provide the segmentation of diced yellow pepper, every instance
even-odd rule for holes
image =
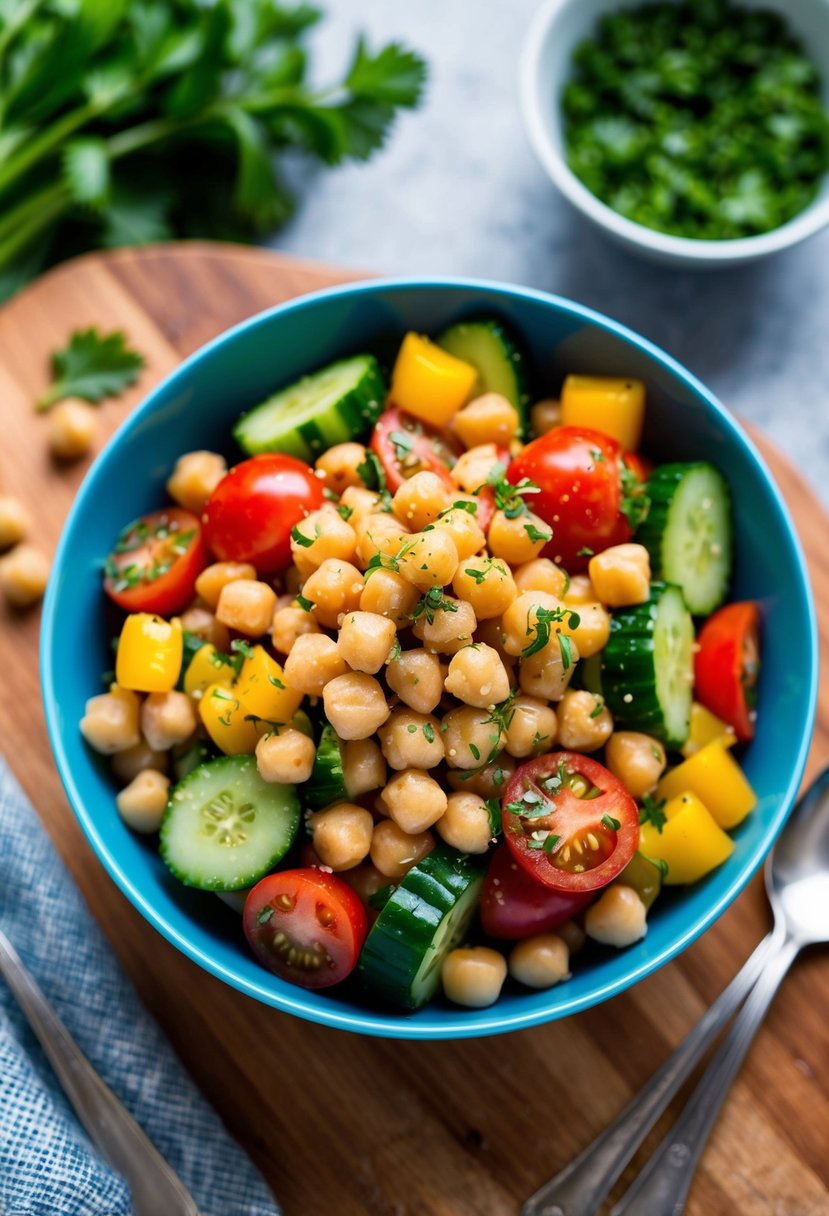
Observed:
[[[282,668],[260,645],[256,645],[249,656],[245,658],[233,691],[243,703],[247,712],[268,722],[285,723],[289,722],[301,703],[303,695],[288,686]]]
[[[690,728],[688,737],[680,750],[683,757],[688,758],[712,741],[721,740],[725,746],[730,747],[736,743],[736,735],[732,727],[723,721],[701,704],[695,701],[692,705],[690,720]]]
[[[722,740],[714,740],[702,748],[691,757],[665,774],[657,785],[656,795],[658,799],[671,799],[686,791],[691,791],[701,800],[719,825],[727,830],[737,826],[756,805],[756,796],[741,769]]]
[[[192,696],[200,696],[212,683],[230,689],[236,674],[234,667],[220,651],[211,643],[205,643],[195,653],[185,673],[183,683],[185,692]]]
[[[477,368],[455,357],[427,339],[410,331],[405,337],[399,351],[392,374],[390,396],[393,403],[401,409],[438,429],[445,427],[454,415],[469,399],[478,378]]]
[[[262,734],[269,729],[267,724],[259,724],[250,717],[250,711],[231,690],[218,684],[214,684],[207,688],[198,702],[199,715],[212,740],[224,754],[232,755],[253,753]]]
[[[569,375],[565,380],[561,395],[561,425],[595,429],[617,440],[625,451],[636,451],[641,440],[645,407],[645,384],[638,379]]]
[[[116,680],[121,687],[147,693],[170,691],[175,688],[181,668],[183,651],[183,636],[179,619],[169,621],[150,613],[135,613],[126,618],[119,639],[116,660]]]
[[[721,828],[706,807],[695,794],[687,791],[668,802],[664,808],[666,819],[661,831],[650,822],[642,824],[640,830],[640,851],[650,858],[664,861],[669,868],[663,880],[666,885],[683,885],[695,882],[725,861],[734,849],[734,842]]]

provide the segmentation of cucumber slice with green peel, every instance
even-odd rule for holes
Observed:
[[[322,730],[310,779],[303,788],[303,801],[311,810],[318,810],[337,802],[347,800],[348,796],[344,779],[341,744],[339,738],[331,725],[326,725]]]
[[[414,1011],[430,1000],[440,985],[442,963],[448,953],[462,941],[478,906],[484,871],[466,856],[441,845],[415,865],[390,896],[369,933],[360,956],[358,967],[366,983],[375,993],[400,1007]]]
[[[609,639],[602,653],[601,682],[603,695],[617,726],[653,735],[670,747],[681,747],[689,734],[692,699],[694,630],[692,619],[679,587],[656,582],[646,603],[613,613]]]
[[[636,540],[648,548],[654,576],[681,587],[690,611],[695,615],[708,615],[723,603],[726,597],[732,566],[732,536],[730,492],[727,482],[714,466],[706,462],[665,464],[655,469],[647,484],[650,507],[647,517],[636,533]]]
[[[173,788],[161,826],[160,845],[161,856],[173,874],[186,885],[209,891],[232,891],[248,888],[272,870],[293,843],[300,823],[300,804],[293,786],[266,783],[259,775],[254,755],[224,756],[199,766]]]
[[[496,392],[507,398],[520,414],[522,435],[527,427],[530,399],[527,384],[527,361],[522,349],[508,327],[494,319],[476,319],[455,324],[444,330],[437,340],[437,344],[451,354],[475,367],[480,378],[473,393],[477,396],[485,392]]]
[[[359,438],[368,432],[381,413],[386,393],[385,381],[378,362],[372,355],[364,354],[339,361],[284,388],[241,417],[234,428],[234,437],[248,456],[277,450],[310,463],[331,446]]]

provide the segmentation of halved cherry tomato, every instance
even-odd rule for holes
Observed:
[[[200,522],[196,516],[181,508],[172,507],[143,516],[123,530],[105,563],[104,590],[112,600],[129,613],[147,612],[167,616],[180,611],[193,599],[195,580],[207,564]]]
[[[740,741],[749,741],[754,737],[756,716],[756,689],[760,666],[759,647],[759,609],[756,602],[746,601],[728,604],[709,617],[700,631],[695,659],[695,687],[697,699],[709,710],[732,727]]]
[[[639,822],[637,805],[622,783],[601,764],[577,752],[556,752],[531,760],[516,770],[503,797],[502,814],[505,839],[514,857],[537,881],[554,890],[568,892],[589,892],[605,886],[626,866],[639,845]]]
[[[248,943],[260,962],[268,969],[283,978],[300,986],[313,989],[328,987],[340,982],[352,972],[367,934],[366,911],[355,892],[335,875],[313,868],[280,871],[263,879],[252,888],[245,901],[243,924]]]
[[[278,453],[256,455],[231,469],[219,483],[207,504],[204,519],[206,543],[219,560],[252,563],[259,574],[273,574],[286,569],[291,563],[291,529],[308,514],[322,506],[324,501],[323,486],[310,467],[294,457]]]
[[[578,427],[558,427],[526,445],[510,464],[506,476],[514,484],[526,477],[540,488],[540,493],[532,494],[531,507],[553,530],[553,538],[544,551],[544,556],[552,558],[572,572],[585,569],[591,555],[631,539],[632,529],[622,509],[624,503],[622,450],[616,441],[600,432]]]
[[[459,455],[448,442],[417,419],[393,407],[382,414],[375,426],[370,445],[381,462],[389,491],[393,494],[405,481],[419,472],[430,471],[439,476],[450,489],[455,489],[449,471]]]
[[[641,484],[646,483],[654,468],[654,462],[647,457],[637,452],[626,451],[623,456],[623,462]]]
[[[502,843],[493,854],[482,891],[480,913],[482,926],[487,936],[501,940],[517,940],[541,933],[549,932],[573,917],[595,897],[592,891],[562,891],[552,889],[535,880],[514,858],[508,846]]]

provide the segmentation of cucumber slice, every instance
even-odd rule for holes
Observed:
[[[646,519],[636,533],[636,539],[648,548],[655,577],[680,587],[693,615],[708,615],[724,602],[731,573],[732,559],[732,537],[730,495],[728,484],[716,468],[707,462],[669,464],[658,467],[648,480],[647,490],[651,505]]]
[[[648,602],[613,614],[609,641],[602,653],[601,683],[606,702],[618,726],[654,735],[670,747],[680,747],[689,734],[692,697],[694,632],[692,620],[679,587],[655,582]]]
[[[463,938],[478,905],[484,872],[468,858],[445,846],[437,848],[413,867],[389,898],[366,939],[358,965],[364,979],[374,992],[397,1005],[410,1010],[418,1009],[434,995],[440,984],[441,968],[444,958]]]
[[[303,789],[303,800],[310,809],[319,810],[336,802],[347,800],[348,796],[344,780],[341,746],[339,738],[331,725],[326,725],[322,731],[317,749],[311,777]]]
[[[161,827],[160,853],[171,872],[186,885],[212,891],[234,891],[251,886],[273,868],[285,854],[296,836],[300,819],[300,805],[293,786],[265,783],[258,773],[255,758],[249,755],[221,757],[197,767],[172,790]]]
[[[373,356],[365,354],[339,361],[286,387],[240,418],[234,429],[234,437],[248,455],[274,451],[283,452],[308,462],[333,445],[359,438],[372,427],[382,410],[386,389],[380,366]]]
[[[499,393],[508,399],[518,411],[521,419],[521,435],[526,431],[530,400],[527,384],[527,359],[512,332],[499,321],[492,319],[479,319],[458,323],[447,328],[437,339],[437,344],[454,356],[472,365],[478,370],[479,380],[474,391],[475,395],[490,391]]]

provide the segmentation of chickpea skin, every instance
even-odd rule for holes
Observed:
[[[503,747],[504,737],[501,727],[485,710],[464,706],[450,711],[443,720],[444,744],[447,762],[452,768],[469,770],[476,769],[488,763]]]
[[[448,801],[447,796],[438,783],[426,773],[417,769],[407,769],[392,776],[381,796],[389,817],[403,831],[415,836],[424,832],[438,821],[446,810]]]
[[[445,690],[467,705],[483,708],[502,702],[509,696],[510,682],[508,673],[496,650],[482,643],[474,643],[464,647],[455,653],[450,662],[447,676],[444,682]]]
[[[493,826],[489,808],[485,800],[477,794],[469,791],[457,791],[449,795],[446,811],[437,822],[437,831],[444,841],[452,847],[464,853],[483,854],[487,852],[493,839]]]
[[[440,702],[443,691],[443,677],[438,656],[424,649],[413,649],[404,651],[390,661],[386,669],[386,681],[389,688],[399,696],[402,701],[414,710],[422,714],[430,714]]]
[[[442,969],[442,981],[445,994],[453,1003],[472,1008],[484,1008],[494,1004],[500,993],[507,975],[507,963],[500,953],[487,947],[480,946],[453,950],[445,958]]]
[[[558,742],[564,749],[588,752],[594,751],[605,744],[613,733],[613,719],[605,705],[602,697],[583,690],[568,689],[564,694],[558,709]]]
[[[665,768],[666,762],[665,749],[661,742],[646,734],[629,731],[617,731],[608,739],[606,747],[606,763],[611,772],[620,779],[634,798],[640,800],[655,787]]]
[[[553,934],[542,934],[519,941],[513,948],[509,960],[509,972],[514,979],[528,987],[539,989],[550,988],[570,977],[569,964],[569,951],[566,943],[560,936]]]
[[[392,711],[388,719],[378,730],[382,753],[391,768],[399,770],[410,768],[432,770],[444,759],[444,743],[438,720],[430,715],[418,713],[408,708],[399,708]]]
[[[369,855],[374,831],[374,823],[370,812],[353,803],[343,802],[307,817],[312,832],[313,846],[323,863],[336,872],[350,870],[358,865]]]
[[[257,744],[255,750],[258,773],[263,780],[270,783],[287,784],[299,784],[310,780],[315,757],[315,748],[313,740],[300,731],[290,727],[283,727],[276,733],[263,736]]]
[[[360,672],[350,672],[336,677],[328,682],[323,691],[323,700],[326,717],[339,736],[346,740],[363,739],[372,736],[389,716],[390,710],[382,687],[374,677]]]
[[[375,825],[372,837],[370,853],[371,861],[375,868],[393,882],[399,882],[414,865],[434,849],[435,845],[434,835],[428,831],[413,835],[406,832],[391,819],[385,819]]]

